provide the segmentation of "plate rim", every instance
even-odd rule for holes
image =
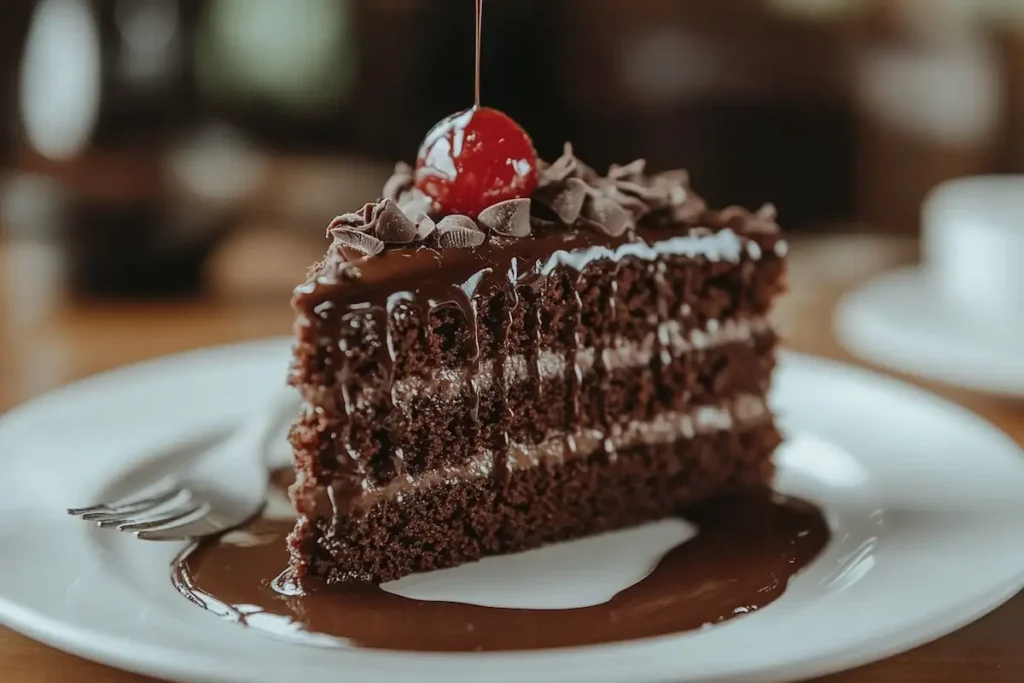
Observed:
[[[897,288],[905,292],[917,292],[927,284],[928,271],[920,266],[903,266],[878,274],[842,296],[836,306],[832,324],[837,340],[847,351],[861,359],[889,371],[898,372],[921,379],[940,383],[953,388],[963,389],[994,397],[1015,400],[1024,399],[1024,378],[1005,380],[999,375],[994,381],[981,379],[956,370],[948,371],[942,363],[923,361],[920,353],[906,353],[900,350],[910,345],[910,340],[897,345],[880,343],[878,334],[864,332],[864,321],[870,319],[875,327],[886,326],[886,338],[907,338],[909,334],[904,326],[894,323],[889,314],[867,305],[885,291]],[[941,313],[937,301],[926,297],[924,305],[933,307],[929,312],[937,316]],[[951,329],[958,325],[957,320],[947,320]],[[972,321],[964,319],[959,324],[968,326]],[[919,339],[925,332],[921,331],[913,334]]]
[[[175,651],[173,647],[165,649],[150,646],[126,648],[122,639],[92,634],[85,643],[76,629],[67,632],[66,624],[9,599],[5,593],[0,592],[0,622],[40,642],[84,658],[142,674],[174,677],[179,680],[211,680],[209,672],[194,668],[165,666]],[[750,671],[734,668],[727,673],[701,680],[731,680],[741,677],[745,681],[778,680],[777,675],[800,678],[836,672],[900,653],[952,632],[986,614],[1016,595],[1024,581],[1023,565],[1011,582],[985,590],[985,597],[970,601],[973,607],[951,606],[947,611],[959,615],[937,621],[934,628],[919,629],[915,635],[884,646],[855,643],[844,657],[828,653],[793,664],[780,663],[775,668]],[[116,384],[140,373],[166,373],[176,365],[191,363],[203,358],[249,350],[258,355],[272,349],[280,349],[290,338],[276,337],[238,343],[210,346],[139,362],[84,378],[22,404],[0,415],[0,431],[26,413],[44,408],[51,401],[72,399],[81,392],[102,388],[105,383]],[[888,391],[894,389],[955,413],[985,429],[1017,453],[1024,455],[1019,444],[986,419],[955,403],[902,380],[838,361],[797,352],[780,351],[780,361],[784,363],[840,372],[862,380],[869,380]],[[649,681],[678,680],[679,662],[674,662],[669,666],[634,673]],[[613,682],[622,672],[609,668],[603,673],[588,669],[573,679]],[[633,646],[671,640],[670,636],[620,644],[616,647],[596,646],[583,651],[629,649]],[[389,671],[390,680],[422,680],[410,672]],[[203,665],[217,660],[194,653],[191,665]],[[876,637],[887,642],[892,634]],[[218,676],[216,680],[238,680]],[[491,660],[493,655],[477,655]],[[0,456],[0,469],[5,464]],[[517,653],[503,653],[507,657]]]

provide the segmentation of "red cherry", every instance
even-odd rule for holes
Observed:
[[[537,187],[537,155],[530,137],[516,122],[502,112],[488,108],[474,108],[450,116],[438,123],[427,135],[419,151],[415,175],[417,187],[437,202],[445,213],[466,215],[475,218],[485,209],[504,200],[529,197]]]

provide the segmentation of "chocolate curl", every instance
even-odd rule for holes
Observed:
[[[366,223],[361,215],[356,213],[347,213],[335,217],[328,226],[327,231],[329,237],[335,229],[349,229],[359,231],[367,228]]]
[[[367,256],[374,256],[382,253],[385,247],[385,243],[374,236],[367,233],[347,228],[336,228],[330,232],[338,246],[355,250]]]
[[[416,221],[416,241],[420,242],[424,242],[436,231],[436,224],[429,216],[424,213],[420,213],[414,220]]]
[[[561,222],[567,225],[573,225],[579,217],[586,199],[589,187],[586,183],[577,178],[567,178],[563,183],[550,185],[540,189],[534,194],[534,200],[551,210]]]
[[[578,168],[578,161],[573,153],[573,149],[571,143],[565,142],[563,155],[549,166],[541,171],[540,184],[542,187],[553,184],[561,183],[575,174]]]
[[[773,235],[778,234],[781,230],[777,222],[778,213],[776,207],[769,203],[762,206],[750,219],[747,223],[746,227],[748,234],[758,234]]]
[[[472,248],[482,245],[486,238],[485,233],[478,229],[475,222],[470,217],[459,215],[452,215],[444,218],[436,225],[436,243],[441,248]]]
[[[335,229],[341,228],[345,228],[358,231],[363,231],[370,230],[373,225],[373,213],[376,207],[376,203],[367,203],[357,212],[352,212],[340,215],[334,218],[326,229],[329,237]]]
[[[638,180],[643,178],[646,170],[646,160],[642,159],[638,159],[624,166],[614,165],[611,166],[608,173],[608,178],[614,181],[629,180]]]
[[[390,199],[385,199],[379,203],[373,212],[372,220],[375,225],[374,233],[377,238],[387,244],[407,244],[412,242],[416,239],[417,231],[417,225],[405,215],[395,202]]]
[[[428,195],[417,189],[414,188],[403,193],[397,203],[399,207],[407,217],[416,222],[419,215],[423,214],[428,215],[434,213],[434,202]]]
[[[656,198],[650,197],[646,188],[625,181],[615,182],[615,183],[605,180],[594,188],[594,197],[608,199],[616,203],[627,212],[637,219],[652,211],[657,203]],[[647,199],[638,196],[622,189],[623,185],[627,189],[635,188],[638,193],[646,195]]]
[[[478,218],[479,224],[494,233],[502,236],[520,238],[526,237],[531,233],[530,212],[531,200],[523,198],[509,200],[497,203],[481,212]]]
[[[635,225],[633,218],[630,214],[622,205],[607,197],[588,198],[583,208],[582,219],[585,224],[599,232],[609,236],[616,237],[620,236]]]

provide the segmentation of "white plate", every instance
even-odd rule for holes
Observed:
[[[1024,581],[1024,458],[1015,444],[977,417],[911,387],[859,370],[802,356],[784,356],[774,397],[791,439],[780,455],[780,488],[824,506],[835,536],[823,555],[795,580],[782,598],[757,613],[700,632],[584,649],[480,655],[437,655],[311,647],[275,640],[217,618],[182,599],[171,587],[167,567],[178,545],[148,544],[67,518],[64,508],[103,498],[187,457],[197,444],[217,434],[279,387],[286,366],[287,342],[273,341],[200,351],[103,375],[44,397],[0,418],[0,620],[45,643],[112,665],[171,679],[255,683],[311,680],[452,681],[677,681],[688,680],[775,681],[826,673],[882,658],[945,634],[987,612],[1015,593]],[[528,582],[561,582],[560,595],[575,588],[563,556],[546,575],[544,561],[516,559]],[[618,561],[590,568],[587,576],[624,584],[636,579],[636,567]],[[486,574],[466,570],[459,574],[475,600],[489,601]],[[642,530],[615,537],[620,558],[652,537]],[[559,554],[579,551],[592,558],[593,546],[570,543]],[[435,583],[430,590],[443,595],[460,589]],[[491,595],[504,591],[492,581]]]
[[[840,303],[835,316],[835,330],[838,340],[852,353],[884,367],[978,392],[1010,397],[1024,397],[1024,359],[1021,355],[1021,339],[1024,329],[1017,333],[1004,329],[989,329],[965,316],[959,316],[945,306],[923,271],[913,268],[904,268],[880,276],[845,297]]]

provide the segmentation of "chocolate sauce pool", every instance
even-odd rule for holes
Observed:
[[[700,527],[698,535],[666,553],[648,577],[622,591],[604,604],[581,608],[549,610],[498,608],[447,602],[422,601],[394,595],[375,585],[332,585],[293,596],[280,579],[289,563],[284,539],[293,526],[290,520],[263,518],[221,539],[203,544],[184,554],[175,564],[172,576],[179,591],[193,602],[239,623],[277,632],[302,632],[341,639],[338,645],[397,650],[451,652],[527,650],[601,644],[695,630],[752,612],[773,602],[783,594],[790,579],[819,555],[829,540],[828,527],[820,511],[808,503],[767,492],[719,500],[687,511],[682,517]],[[275,487],[286,483],[281,476],[274,476]]]

